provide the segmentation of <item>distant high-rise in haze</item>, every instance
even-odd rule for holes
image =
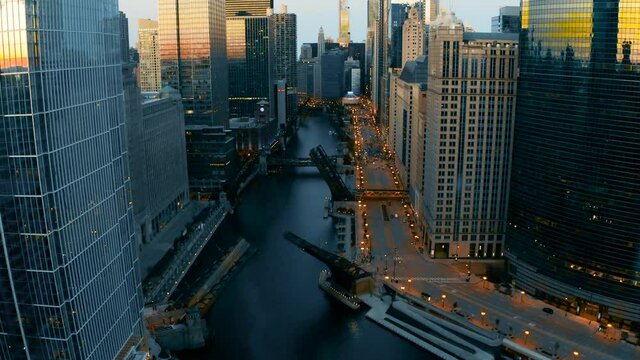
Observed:
[[[141,90],[146,92],[157,91],[161,89],[162,84],[158,29],[158,22],[153,20],[145,19],[138,20],[139,36],[137,46],[139,57],[138,83]]]
[[[241,17],[230,17],[226,19],[227,29],[227,50],[229,66],[229,105],[231,117],[251,117],[255,112],[256,104],[261,101],[270,101],[270,93],[274,80],[272,69],[273,45],[273,39],[269,35],[269,18],[265,16],[243,16]]]
[[[267,16],[268,14],[267,9],[273,9],[274,5],[274,0],[226,0],[226,17],[243,16]]]
[[[531,0],[523,2],[522,30],[520,34],[521,61],[509,213],[509,229],[506,255],[516,286],[593,320],[603,319],[618,326],[640,330],[640,179],[638,167],[640,162],[640,31],[635,20],[640,12],[640,2],[611,0],[577,0],[557,2],[552,7],[547,0]]]
[[[351,40],[350,29],[350,8],[348,4],[348,0],[339,0],[339,33],[338,42],[341,47],[348,47]]]
[[[2,246],[0,253],[0,358],[14,360],[33,359],[114,359],[142,340],[141,312],[142,301],[137,252],[134,236],[127,154],[122,75],[121,26],[126,18],[119,18],[117,0],[84,0],[81,7],[70,1],[0,0],[0,35],[3,40],[0,61],[0,148],[0,231]]]
[[[181,93],[186,114],[185,119],[186,125],[226,126],[229,117],[228,100],[228,73],[226,35],[225,8],[224,0],[159,0],[159,26],[161,69],[163,86],[170,86]]]

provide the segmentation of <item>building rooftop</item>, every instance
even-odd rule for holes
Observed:
[[[408,61],[405,65],[399,77],[403,82],[417,84],[426,84],[428,77],[428,60],[427,56],[423,56],[418,57],[415,61]]]
[[[479,41],[483,40],[496,41],[510,41],[519,42],[519,33],[508,33],[486,32],[465,32],[463,36],[463,40],[472,41]]]

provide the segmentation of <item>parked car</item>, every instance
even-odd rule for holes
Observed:
[[[554,310],[548,307],[545,307],[541,310],[544,312],[548,314],[553,314],[554,312]]]
[[[511,295],[512,293],[512,286],[506,283],[502,283],[500,284],[496,284],[495,286],[498,291],[506,295]]]

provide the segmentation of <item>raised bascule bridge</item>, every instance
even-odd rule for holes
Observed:
[[[319,285],[324,290],[346,305],[354,309],[359,307],[360,301],[357,297],[361,295],[370,293],[374,287],[374,281],[373,274],[363,269],[356,264],[344,258],[317,246],[291,232],[288,232],[283,235],[287,240],[305,252],[324,263],[329,268],[329,273],[321,273]]]

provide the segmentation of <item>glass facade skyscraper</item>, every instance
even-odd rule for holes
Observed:
[[[159,43],[161,63],[162,82],[163,86],[170,86],[181,93],[186,114],[185,119],[186,125],[227,126],[229,113],[228,104],[228,78],[225,13],[225,0],[159,0]]]
[[[269,101],[271,87],[274,81],[272,68],[273,64],[273,42],[270,37],[270,25],[269,18],[264,16],[248,17],[233,17],[227,18],[227,50],[229,66],[229,104],[231,117],[237,117],[252,116],[255,112],[256,104],[261,100]]]
[[[402,68],[403,64],[402,62],[403,42],[403,29],[405,21],[408,17],[408,13],[409,5],[394,3],[391,6],[389,28],[390,39],[389,42],[389,67],[394,68]]]
[[[597,319],[604,318],[638,329],[640,322],[640,228],[638,224],[640,211],[640,118],[640,27],[640,2],[624,0],[568,0],[564,1],[524,0],[522,4],[521,59],[510,200],[507,254],[516,285],[531,293],[551,300],[567,310]]]
[[[114,359],[126,348],[141,340],[140,316],[142,301],[130,199],[130,184],[127,156],[120,44],[120,19],[116,0],[50,1],[21,0],[0,0],[0,181],[0,220],[3,225],[0,252],[0,359]]]

